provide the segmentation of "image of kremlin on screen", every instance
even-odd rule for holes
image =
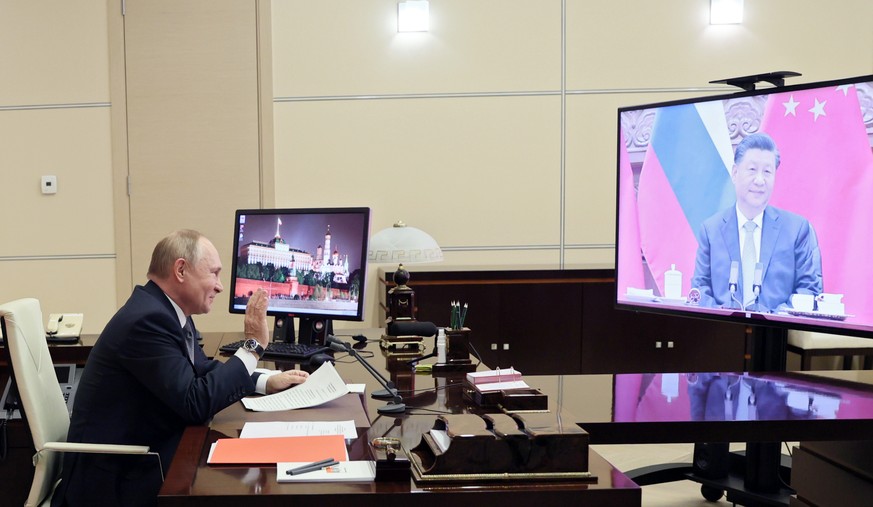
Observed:
[[[259,288],[265,289],[270,297],[269,308],[272,312],[288,309],[289,313],[300,312],[317,312],[340,315],[355,315],[361,291],[361,279],[360,264],[350,267],[349,254],[339,251],[344,238],[332,236],[330,225],[326,225],[323,235],[309,234],[313,247],[310,251],[307,244],[291,244],[283,238],[283,218],[273,215],[248,215],[248,224],[240,223],[238,259],[236,265],[234,293],[234,306],[244,307],[249,297]],[[269,240],[265,222],[275,223],[275,234]],[[300,238],[308,234],[295,231],[287,237]],[[345,238],[347,246],[356,244],[356,238]],[[295,224],[284,224],[285,229],[292,230]],[[253,234],[246,234],[247,228]],[[262,236],[251,240],[257,234]],[[286,216],[286,221],[294,218]]]

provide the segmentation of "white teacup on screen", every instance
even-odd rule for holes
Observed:
[[[817,305],[818,311],[823,314],[836,315],[843,315],[845,312],[845,308],[843,303],[837,303],[826,301],[819,301]]]
[[[818,295],[818,299],[820,302],[835,303],[841,303],[842,298],[844,294],[835,294],[823,293]]]
[[[791,297],[791,302],[792,306],[795,310],[807,312],[811,312],[814,308],[814,304],[815,296],[811,294],[793,294]]]

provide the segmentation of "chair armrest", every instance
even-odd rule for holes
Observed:
[[[32,459],[35,467],[38,463],[42,454],[47,451],[52,452],[68,452],[87,453],[110,454],[145,455],[153,455],[157,460],[162,482],[164,479],[163,470],[161,464],[160,455],[156,452],[150,451],[148,446],[113,444],[87,443],[53,442],[46,442],[42,449],[37,450]]]
[[[149,447],[145,446],[114,444],[84,443],[56,442],[47,442],[41,451],[75,452],[86,453],[123,454],[149,454]]]

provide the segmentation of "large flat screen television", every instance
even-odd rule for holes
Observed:
[[[259,209],[237,210],[234,223],[234,248],[232,260],[230,290],[230,313],[244,313],[249,298],[258,289],[265,289],[269,298],[267,313],[276,317],[274,340],[295,341],[294,318],[300,319],[299,342],[323,342],[323,334],[330,331],[331,320],[363,321],[364,317],[364,294],[370,219],[370,208]]]
[[[873,75],[831,81],[761,89],[716,96],[622,108],[618,110],[618,157],[616,260],[616,306],[620,308],[852,335],[873,337],[873,94]]]

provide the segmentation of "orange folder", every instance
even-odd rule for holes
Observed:
[[[279,462],[314,462],[329,458],[333,458],[339,461],[348,461],[348,456],[344,437],[340,435],[318,435],[316,436],[299,436],[256,438],[229,438],[217,440],[208,459],[208,464],[274,465]]]

